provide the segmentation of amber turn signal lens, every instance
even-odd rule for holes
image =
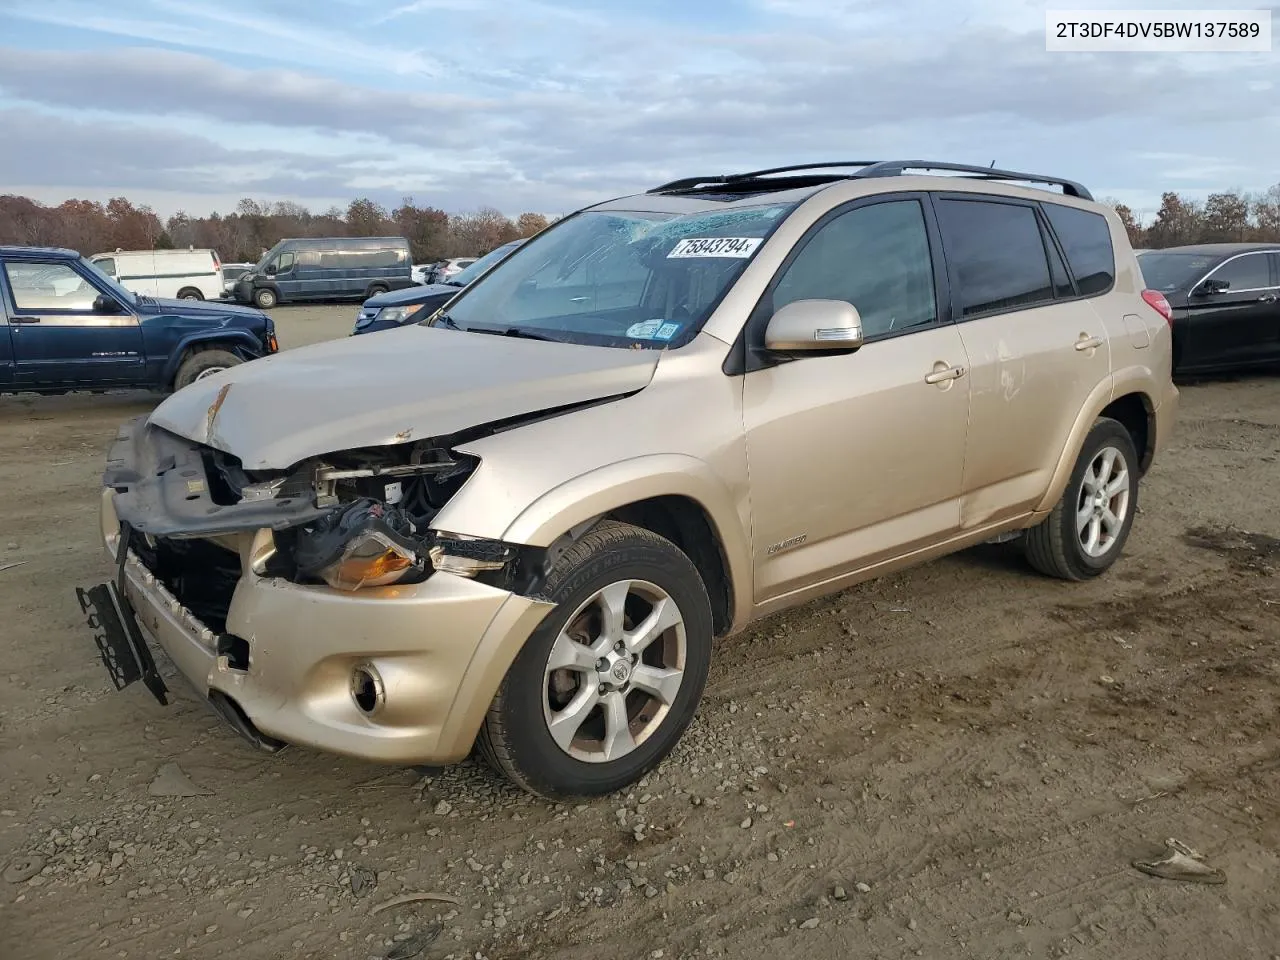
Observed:
[[[356,541],[349,546],[344,556],[321,573],[325,582],[334,588],[352,591],[362,587],[387,585],[396,582],[415,565],[415,557],[375,534]]]

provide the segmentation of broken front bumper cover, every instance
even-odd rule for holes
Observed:
[[[439,569],[423,582],[342,591],[321,585],[302,585],[256,571],[254,559],[269,542],[275,508],[269,502],[211,509],[203,461],[192,445],[158,431],[145,431],[134,421],[117,438],[101,501],[102,536],[118,568],[116,581],[83,592],[104,661],[117,687],[151,675],[159,683],[144,637],[157,643],[192,686],[243,734],[267,750],[289,743],[369,760],[441,764],[465,758],[510,662],[554,605]],[[188,610],[127,544],[129,528],[152,535],[206,538],[239,555],[241,571],[226,616],[225,633],[216,633]],[[375,711],[360,708],[352,687],[356,671],[370,671],[379,678],[380,700]],[[229,656],[229,638],[247,646],[247,656]]]

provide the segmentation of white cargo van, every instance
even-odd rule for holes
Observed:
[[[224,295],[224,281],[220,259],[215,250],[190,248],[183,250],[168,250],[118,251],[92,256],[91,261],[131,292],[151,297],[199,300],[216,300]]]

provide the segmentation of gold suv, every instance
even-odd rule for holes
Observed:
[[[197,691],[245,736],[268,751],[290,743],[387,762],[444,764],[478,750],[515,783],[546,796],[596,795],[626,787],[664,758],[691,722],[717,641],[778,610],[986,540],[1020,537],[1033,568],[1070,581],[1098,576],[1118,559],[1136,516],[1139,480],[1169,435],[1175,413],[1168,303],[1144,284],[1120,220],[1073,181],[953,164],[883,162],[815,165],[678,181],[569,215],[515,251],[422,324],[266,357],[195,382],[120,430],[109,456],[101,502],[103,535],[117,567],[112,581],[79,593],[116,686],[141,679],[163,703],[168,693],[149,646],[157,643]]]

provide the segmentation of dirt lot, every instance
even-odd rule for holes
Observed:
[[[292,750],[273,758],[253,753],[176,680],[177,704],[163,709],[139,686],[116,694],[97,660],[72,591],[109,574],[96,531],[96,500],[104,450],[118,422],[149,408],[151,397],[0,397],[0,650],[0,866],[34,853],[44,870],[26,882],[0,882],[0,958],[185,956],[263,960],[384,957],[393,939],[444,925],[427,958],[944,957],[1266,958],[1280,953],[1280,748],[1277,744],[1280,656],[1280,378],[1266,376],[1185,386],[1179,437],[1142,488],[1142,510],[1125,559],[1101,582],[1071,586],[1032,575],[1010,547],[984,547],[778,616],[722,646],[700,715],[675,757],[633,793],[579,806],[553,806],[513,792],[478,764],[438,772],[378,767]],[[1229,878],[1218,888],[1149,878],[1130,867],[1130,859],[1156,853],[1167,836],[1201,849]],[[354,307],[275,311],[286,347],[348,332]],[[159,768],[175,760],[205,795],[173,799],[148,792]],[[454,896],[459,904],[421,903],[372,913],[386,899],[420,890]]]

